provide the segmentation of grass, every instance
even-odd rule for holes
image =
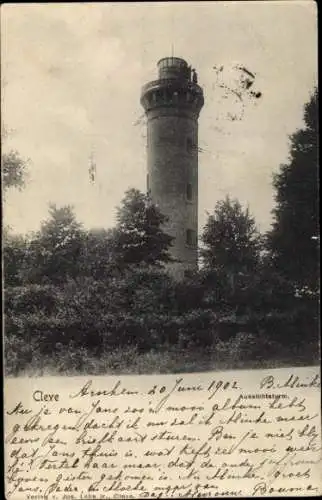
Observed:
[[[134,348],[127,347],[103,352],[98,356],[91,355],[85,348],[74,351],[65,350],[55,355],[41,356],[35,351],[32,360],[23,365],[19,363],[15,368],[7,365],[6,369],[7,375],[25,377],[54,376],[99,375],[145,374],[187,373],[191,372],[220,371],[242,369],[277,368],[291,366],[304,366],[318,363],[317,359],[310,359],[306,356],[296,356],[292,354],[279,357],[264,358],[265,352],[261,358],[246,359],[240,351],[212,347],[207,349],[180,349],[174,346],[170,346],[157,350],[152,350],[141,354]]]

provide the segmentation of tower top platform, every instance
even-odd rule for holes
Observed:
[[[164,66],[174,66],[187,67],[188,65],[186,61],[182,58],[172,56],[170,57],[165,57],[160,59],[157,64],[159,66],[157,67]]]
[[[185,78],[189,78],[189,71],[187,62],[184,59],[176,57],[166,57],[159,60],[157,64],[160,79],[168,79]]]
[[[158,71],[158,79],[149,82],[143,85],[141,92],[141,103],[146,112],[162,107],[172,108],[172,110],[183,111],[191,113],[197,117],[204,103],[203,90],[198,84],[198,76],[196,72],[184,59],[177,57],[164,57],[158,61],[157,65]]]

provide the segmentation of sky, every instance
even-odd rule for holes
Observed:
[[[49,203],[73,206],[78,220],[87,228],[110,227],[115,223],[115,210],[127,189],[133,187],[145,191],[146,173],[146,127],[140,102],[142,84],[157,78],[157,62],[160,58],[173,55],[183,58],[197,70],[199,82],[204,91],[205,101],[199,120],[199,223],[200,230],[217,202],[228,195],[249,208],[262,232],[269,228],[274,200],[271,175],[288,159],[290,134],[303,125],[303,106],[309,99],[317,80],[317,13],[314,1],[293,1],[219,2],[12,4],[2,6],[1,29],[2,121],[9,135],[2,141],[4,150],[16,149],[28,162],[28,181],[23,191],[12,189],[7,193],[4,208],[4,221],[16,232],[24,233],[37,230],[42,220],[47,219]],[[251,88],[262,95],[257,100],[244,91],[240,100],[233,91],[240,85],[241,70],[237,67],[244,67],[253,74]],[[91,154],[96,164],[96,177],[93,185],[89,180],[89,164]]]

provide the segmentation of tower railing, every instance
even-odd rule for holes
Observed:
[[[171,79],[160,79],[151,81],[145,84],[142,88],[141,95],[143,95],[147,92],[159,87],[169,86],[170,87],[180,87],[180,89],[193,89],[194,92],[198,94],[203,95],[203,91],[201,87],[197,84],[188,80],[182,79],[173,78]]]

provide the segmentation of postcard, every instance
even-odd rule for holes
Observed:
[[[89,500],[93,499],[318,496],[322,493],[321,449],[319,293],[317,7],[312,0],[293,1],[4,4],[1,15],[3,236],[5,484],[7,500]]]

